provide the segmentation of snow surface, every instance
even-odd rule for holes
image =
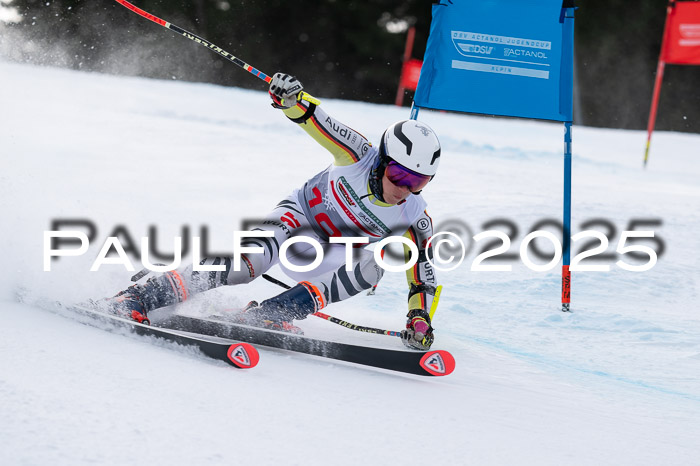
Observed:
[[[641,169],[644,132],[574,127],[573,233],[585,220],[607,218],[618,228],[609,251],[632,218],[657,218],[664,223],[654,229],[667,248],[654,269],[641,273],[623,271],[610,260],[611,271],[573,273],[573,314],[559,313],[560,268],[538,273],[513,260],[513,272],[471,272],[478,247],[472,247],[463,266],[438,276],[445,289],[435,318],[436,346],[454,353],[458,365],[452,376],[428,379],[262,349],[258,368],[239,371],[181,347],[103,331],[15,299],[16,290],[25,288],[33,298],[72,301],[108,296],[129,285],[130,273],[120,266],[107,264],[94,274],[88,270],[109,233],[122,224],[136,240],[156,225],[159,251],[172,251],[172,239],[187,224],[195,235],[203,224],[209,227],[211,251],[228,252],[242,219],[261,217],[289,192],[331,162],[324,150],[269,105],[266,93],[210,85],[128,78],[0,63],[1,243],[0,328],[0,464],[385,464],[394,462],[448,464],[700,464],[700,320],[698,316],[698,271],[700,267],[700,135],[655,133],[649,168]],[[529,228],[543,218],[562,218],[562,125],[421,111],[420,117],[438,131],[443,144],[442,170],[424,193],[436,226],[457,218],[478,234],[489,219],[509,218],[521,229],[510,250],[515,253]],[[361,295],[327,309],[330,314],[364,325],[400,329],[405,315],[405,279],[402,273],[387,273],[374,296]],[[51,272],[43,272],[42,235],[54,219],[89,218],[99,229],[87,255],[54,261]],[[388,124],[408,116],[405,108],[323,99],[326,110],[375,141]],[[278,293],[273,285],[260,281],[246,286],[215,290],[185,303],[178,312],[202,313],[212,305],[238,305]],[[398,339],[359,334],[312,317],[299,323],[312,336],[400,348]]]

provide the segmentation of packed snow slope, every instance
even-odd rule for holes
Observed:
[[[421,378],[262,349],[258,368],[240,371],[186,349],[87,326],[37,305],[45,300],[77,301],[111,295],[129,285],[131,273],[120,265],[103,265],[97,273],[88,270],[108,236],[119,227],[137,242],[154,225],[158,251],[172,252],[173,236],[201,236],[200,227],[208,227],[209,251],[231,253],[233,233],[245,219],[260,218],[293,189],[332,162],[329,154],[269,104],[266,93],[198,84],[119,77],[0,63],[1,235],[0,336],[0,464],[384,464],[398,462],[444,464],[699,464],[700,452],[700,322],[698,315],[698,270],[700,266],[700,135],[656,133],[648,169],[642,169],[643,132],[574,127],[573,233],[594,228],[611,237],[607,253],[614,253],[621,233],[634,218],[658,222],[650,227],[666,248],[649,272],[626,272],[614,263],[619,259],[638,264],[624,255],[586,264],[610,265],[610,271],[573,273],[571,314],[560,313],[560,267],[536,273],[517,258],[495,263],[513,265],[510,272],[475,272],[470,267],[484,246],[468,238],[493,227],[509,233],[516,256],[524,236],[542,219],[562,219],[563,125],[422,111],[419,117],[439,133],[443,146],[440,172],[423,193],[437,229],[461,221],[469,251],[461,267],[437,275],[445,290],[434,320],[437,348],[452,351],[458,363],[453,375],[442,378]],[[358,324],[394,329],[404,325],[406,287],[403,273],[386,273],[374,297],[362,294],[326,309],[329,313]],[[97,230],[86,255],[53,260],[51,272],[43,272],[43,232],[56,220],[90,220]],[[323,99],[324,109],[377,142],[384,127],[408,116],[406,108]],[[211,291],[170,312],[201,314],[216,306],[236,306],[280,292],[273,284],[259,281],[247,286]],[[311,336],[401,349],[399,340],[360,334],[311,317],[298,323]],[[518,226],[518,233],[488,222],[502,218]],[[30,304],[15,301],[17,290],[28,292]],[[554,251],[546,240],[538,240],[540,250]]]

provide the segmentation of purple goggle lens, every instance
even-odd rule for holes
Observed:
[[[389,163],[386,168],[385,173],[390,182],[397,186],[405,186],[412,192],[417,192],[421,190],[425,187],[432,177],[428,175],[419,174],[406,168],[392,160]]]

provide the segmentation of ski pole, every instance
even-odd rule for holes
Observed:
[[[347,322],[332,316],[319,312],[311,314],[350,329],[367,333],[388,335],[389,336],[397,336],[401,337],[401,332],[373,328],[369,327],[361,326]],[[442,285],[439,285],[436,290],[429,313],[431,321],[437,309],[442,289]],[[262,277],[266,280],[288,290],[292,288],[291,286],[267,274],[263,274]]]
[[[402,331],[396,331],[386,330],[369,327],[361,326],[347,322],[337,318],[317,311],[311,315],[313,315],[350,329],[366,333],[379,334],[390,336],[402,337]],[[437,288],[429,314],[431,322],[436,311],[441,291],[443,290],[441,285],[437,287]],[[266,278],[274,283],[278,280],[268,276]]]
[[[175,25],[157,17],[139,8],[125,0],[114,0],[118,3],[137,14],[179,34],[205,47],[218,54],[262,80],[268,83],[273,79],[261,71],[251,66],[235,56],[212,43],[198,36]]]
[[[285,283],[267,274],[263,274],[262,277],[266,280],[283,288],[287,290],[291,289],[292,287]]]
[[[380,329],[369,327],[361,326],[347,322],[332,316],[317,311],[311,315],[316,316],[349,329],[359,331],[365,333],[377,334],[391,336],[401,337],[401,331],[395,331]]]

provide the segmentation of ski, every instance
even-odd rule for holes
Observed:
[[[115,328],[127,329],[138,335],[145,336],[150,336],[186,346],[198,348],[202,353],[210,358],[223,361],[237,368],[244,369],[255,367],[259,360],[259,355],[254,346],[246,342],[219,342],[204,338],[200,335],[190,335],[170,329],[142,324],[131,320],[125,319],[79,305],[67,306],[60,305],[61,309],[89,318],[92,323],[100,323]]]
[[[395,350],[354,345],[315,339],[300,335],[230,323],[209,318],[197,318],[181,315],[172,315],[161,321],[157,325],[175,330],[247,342],[252,344],[291,351],[368,366],[411,374],[426,376],[443,376],[451,374],[455,367],[455,361],[452,355],[443,349],[425,352]]]

